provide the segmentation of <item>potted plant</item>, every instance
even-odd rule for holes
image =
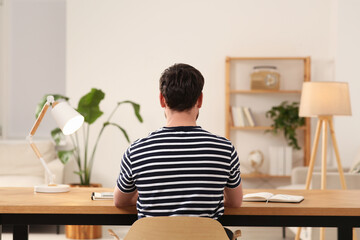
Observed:
[[[270,118],[274,121],[271,125],[272,129],[270,130],[266,130],[266,132],[271,132],[275,134],[279,134],[279,131],[283,131],[283,133],[288,145],[297,150],[301,149],[298,144],[296,132],[297,128],[305,125],[305,119],[299,116],[299,103],[297,102],[288,103],[287,101],[283,101],[280,105],[272,107],[269,111],[266,112],[266,118]]]
[[[134,113],[139,122],[144,122],[140,114],[140,105],[131,101],[122,101],[117,103],[107,119],[102,125],[102,127],[97,135],[95,144],[91,147],[89,146],[90,130],[90,126],[95,123],[98,118],[104,114],[99,108],[100,102],[105,98],[105,93],[98,89],[92,88],[91,91],[86,94],[79,100],[77,110],[80,114],[84,116],[84,123],[82,127],[83,129],[83,141],[79,142],[79,137],[77,132],[70,136],[72,145],[72,149],[68,150],[58,150],[58,156],[62,163],[66,164],[73,155],[79,170],[74,173],[80,177],[80,185],[88,186],[91,182],[91,177],[92,169],[98,144],[104,130],[109,126],[113,126],[120,130],[124,136],[126,140],[130,143],[129,137],[125,129],[118,124],[110,121],[121,104],[129,104],[133,107]],[[42,99],[38,105],[36,111],[36,117],[37,117],[46,101],[47,95],[53,95],[55,100],[64,99],[62,100],[69,101],[68,97],[57,94],[47,94]],[[56,145],[60,144],[61,140],[65,138],[60,129],[57,128],[51,131],[51,135],[54,140]]]

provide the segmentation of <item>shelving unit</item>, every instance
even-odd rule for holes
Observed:
[[[225,136],[230,139],[238,150],[240,160],[244,158],[244,154],[253,150],[250,145],[247,150],[245,145],[251,143],[246,138],[252,137],[248,134],[255,135],[267,130],[271,130],[271,121],[266,119],[265,114],[272,106],[278,105],[283,101],[300,101],[302,83],[310,80],[310,57],[227,57],[225,67]],[[273,65],[277,66],[281,75],[280,80],[280,86],[279,90],[251,90],[250,85],[251,80],[250,75],[255,65]],[[254,117],[257,123],[254,127],[248,126],[240,127],[232,125],[231,107],[244,104],[253,109]],[[308,166],[310,159],[310,119],[307,117],[305,126],[300,128],[298,135],[304,140],[300,142],[302,149],[303,165]],[[282,133],[277,137],[270,134],[258,136],[259,140],[263,141],[263,147],[272,144],[275,138],[283,138]],[[278,177],[282,178],[288,176],[273,176],[265,173],[261,174],[256,174],[250,173],[243,176],[249,178],[274,178]],[[265,156],[267,149],[261,149]],[[243,139],[240,135],[246,135]]]

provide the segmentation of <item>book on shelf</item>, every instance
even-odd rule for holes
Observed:
[[[233,126],[238,127],[240,123],[240,122],[237,112],[237,107],[232,106],[231,109],[232,116],[233,122]]]
[[[299,203],[304,200],[304,197],[299,195],[279,194],[275,194],[268,192],[257,192],[259,193],[255,193],[245,194],[243,197],[243,201],[246,202],[274,202],[293,203]]]
[[[243,127],[246,126],[245,117],[244,112],[242,107],[237,107],[237,113],[239,117],[239,126]]]
[[[285,170],[285,162],[284,153],[284,149],[281,145],[280,147],[277,147],[277,158],[276,160],[278,161],[277,166],[277,175],[286,175],[284,174]]]
[[[249,126],[254,127],[256,124],[251,109],[248,107],[242,107],[232,106],[230,110],[231,116],[232,125],[236,127],[242,127]]]
[[[284,165],[285,163],[284,171],[284,175],[286,175],[290,176],[292,172],[292,168],[293,162],[292,164],[293,159],[292,154],[292,147],[286,146],[284,149],[284,160],[285,158]]]
[[[112,200],[114,196],[113,193],[114,192],[92,192],[91,197],[92,200]]]
[[[234,119],[233,107],[230,107],[230,122],[231,126],[235,126]]]
[[[270,165],[269,174],[272,175],[278,175],[278,151],[276,146],[269,146],[269,155]]]
[[[245,117],[243,112],[242,107],[240,107],[232,106],[231,109],[233,121],[235,127],[244,127],[245,125]]]
[[[288,146],[270,146],[269,149],[270,170],[269,173],[271,175],[285,175],[290,176],[292,171],[292,160],[293,162],[292,155],[292,148]]]
[[[248,123],[250,124],[248,125],[253,127],[256,125],[251,109],[249,107],[245,107],[243,109]]]

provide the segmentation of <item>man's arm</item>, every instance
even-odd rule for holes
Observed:
[[[117,188],[119,187],[115,187],[114,192],[114,202],[115,206],[121,208],[119,207],[131,206],[136,205],[137,197],[138,199],[138,194],[137,190],[134,191],[130,193],[126,193],[122,192]]]
[[[225,187],[224,192],[224,206],[227,207],[241,207],[243,198],[242,182],[235,188],[231,188]]]

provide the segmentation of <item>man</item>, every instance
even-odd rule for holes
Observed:
[[[196,123],[203,100],[202,92],[204,81],[202,74],[192,66],[184,64],[175,64],[164,71],[160,79],[160,105],[164,109],[166,120],[166,126],[133,143],[126,151],[121,161],[121,171],[114,192],[114,202],[117,207],[129,206],[137,204],[138,218],[154,216],[177,216],[181,215],[207,217],[218,219],[224,212],[224,206],[240,208],[243,196],[238,157],[237,153],[230,141],[202,129]]]

